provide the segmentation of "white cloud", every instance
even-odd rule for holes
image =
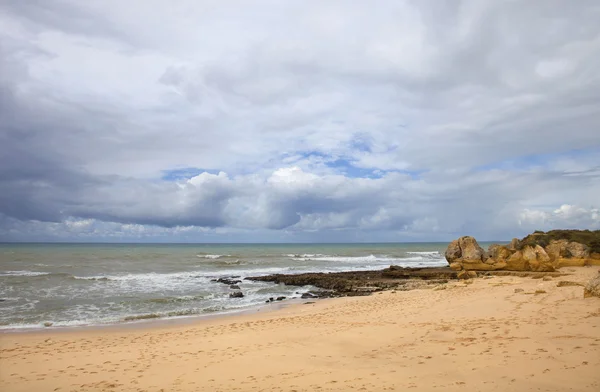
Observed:
[[[181,1],[174,5],[159,1],[93,2],[45,1],[0,4],[0,117],[0,213],[20,221],[63,222],[53,230],[76,228],[78,219],[120,223],[138,234],[151,227],[164,226],[164,235],[182,235],[176,226],[235,232],[241,236],[273,236],[273,231],[325,233],[322,239],[337,238],[329,231],[354,230],[355,235],[386,239],[458,235],[466,231],[507,238],[532,223],[596,225],[593,218],[568,218],[552,211],[564,204],[594,207],[598,187],[600,152],[599,126],[600,10],[596,1],[578,1],[576,6],[556,2],[542,5],[528,1],[464,1],[455,3],[383,1],[376,7],[363,2]],[[197,176],[178,183],[167,177],[171,171],[188,169]],[[82,232],[96,225],[80,226]]]
[[[536,227],[536,229],[567,228],[577,228],[600,229],[600,209],[596,208],[585,208],[573,205],[563,204],[558,208],[551,211],[535,210],[526,209],[521,212],[519,222],[520,225],[530,228]]]

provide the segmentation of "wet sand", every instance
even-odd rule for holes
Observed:
[[[312,304],[293,305],[276,311],[223,317],[182,324],[146,324],[137,328],[78,329],[0,334],[0,390],[5,391],[377,391],[414,389],[421,391],[506,391],[599,391],[600,384],[600,298],[583,298],[583,286],[556,287],[558,281],[585,282],[597,273],[598,266],[561,269],[572,274],[547,280],[512,276],[495,276],[488,279],[478,278],[471,284],[454,281],[434,289],[377,293],[367,297],[354,297],[320,300]]]

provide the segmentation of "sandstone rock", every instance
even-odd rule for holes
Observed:
[[[457,262],[452,262],[454,263],[450,263],[449,266],[452,270],[456,271],[460,271],[462,268],[462,267],[461,263]]]
[[[480,247],[475,238],[469,236],[465,236],[458,239],[461,252],[461,258],[464,263],[478,263],[483,260],[484,250]]]
[[[451,269],[456,270],[494,270],[504,268],[506,264],[504,261],[490,258],[488,254],[480,247],[475,238],[468,236],[464,236],[450,243],[445,253],[445,257],[449,264]]]
[[[589,248],[585,245],[580,243],[574,242],[569,242],[567,245],[566,250],[570,255],[571,257],[576,258],[582,258],[584,259],[589,257],[590,253]]]
[[[542,247],[538,245],[534,246],[527,245],[523,249],[512,254],[507,261],[507,270],[524,271],[551,272],[555,270],[554,266],[551,261],[549,256]]]
[[[548,272],[556,271],[557,264],[540,245],[531,244],[523,246],[517,239],[513,240],[510,245],[501,245],[495,244],[490,246],[487,252],[484,252],[473,237],[462,237],[450,243],[445,255],[451,269],[457,271],[465,270],[478,271],[491,271],[498,270],[521,271]],[[554,252],[560,252],[560,244],[551,249]],[[572,248],[581,251],[581,247],[574,247]],[[564,244],[566,250],[568,243]]]
[[[464,271],[460,271],[457,275],[458,279],[468,279],[475,278],[477,277],[477,273],[474,271],[470,271],[462,270]]]
[[[556,261],[562,257],[566,256],[566,248],[569,241],[563,240],[552,240],[549,245],[544,248],[551,259],[551,260]]]
[[[577,282],[567,281],[560,281],[557,283],[557,287],[577,286],[583,286],[583,284]]]
[[[591,296],[600,297],[600,274],[594,278],[589,281],[586,285],[584,289],[584,298],[593,297]]]
[[[230,293],[229,296],[231,298],[243,298],[244,296],[244,295],[241,291],[237,291],[237,292]]]
[[[581,266],[586,265],[591,256],[589,248],[584,244],[576,242],[571,242],[563,239],[561,240],[552,240],[545,248],[555,267],[562,266]]]
[[[445,253],[445,257],[451,266],[456,260],[460,258],[462,254],[461,249],[459,244],[459,240],[454,240],[449,244]]]
[[[488,252],[487,252],[489,259],[506,262],[510,257],[513,253],[509,247],[504,246],[496,244],[489,245]]]
[[[507,260],[507,265],[505,269],[507,270],[516,271],[524,271],[528,270],[527,265],[523,257],[523,255],[522,251],[517,251],[511,255]]]
[[[522,255],[523,259],[528,266],[527,270],[542,272],[551,272],[555,270],[554,266],[550,263],[550,258],[543,248],[539,245],[535,245],[535,247],[531,246],[525,246],[522,251]]]

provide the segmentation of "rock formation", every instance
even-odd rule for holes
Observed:
[[[568,265],[573,266],[577,265],[600,264],[600,252],[598,252],[598,239],[600,232],[569,230],[557,230],[546,233],[537,231],[521,240],[515,238],[507,245],[492,244],[486,253],[473,237],[465,236],[451,242],[448,246],[445,255],[451,269],[458,271],[492,271],[496,270],[519,271],[551,272],[562,266]],[[576,242],[572,239],[572,237],[587,243]]]
[[[418,288],[432,287],[443,283],[447,283],[449,279],[457,279],[457,272],[447,268],[406,268],[395,266],[391,266],[383,270],[365,271],[355,271],[328,273],[279,274],[246,278],[247,280],[280,283],[297,286],[313,286],[324,290],[302,294],[302,298],[341,296],[368,295],[373,292],[389,289],[400,290],[408,290]],[[471,273],[469,277],[474,277]]]
[[[452,270],[493,270],[502,269],[506,266],[506,262],[499,259],[498,260],[488,257],[490,255],[480,247],[475,238],[468,236],[464,236],[451,242],[445,252],[445,256]],[[495,248],[490,250],[497,252],[500,251]]]
[[[598,297],[600,297],[600,272],[596,277],[590,280],[586,285],[584,289],[584,296],[585,298],[593,296]]]

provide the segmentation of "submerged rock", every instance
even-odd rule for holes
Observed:
[[[237,285],[237,284],[242,282],[241,280],[232,278],[220,278],[215,280],[213,279],[212,281],[229,285]]]
[[[235,291],[237,292],[230,293],[229,296],[231,298],[243,298],[244,296],[244,294],[240,291]]]

